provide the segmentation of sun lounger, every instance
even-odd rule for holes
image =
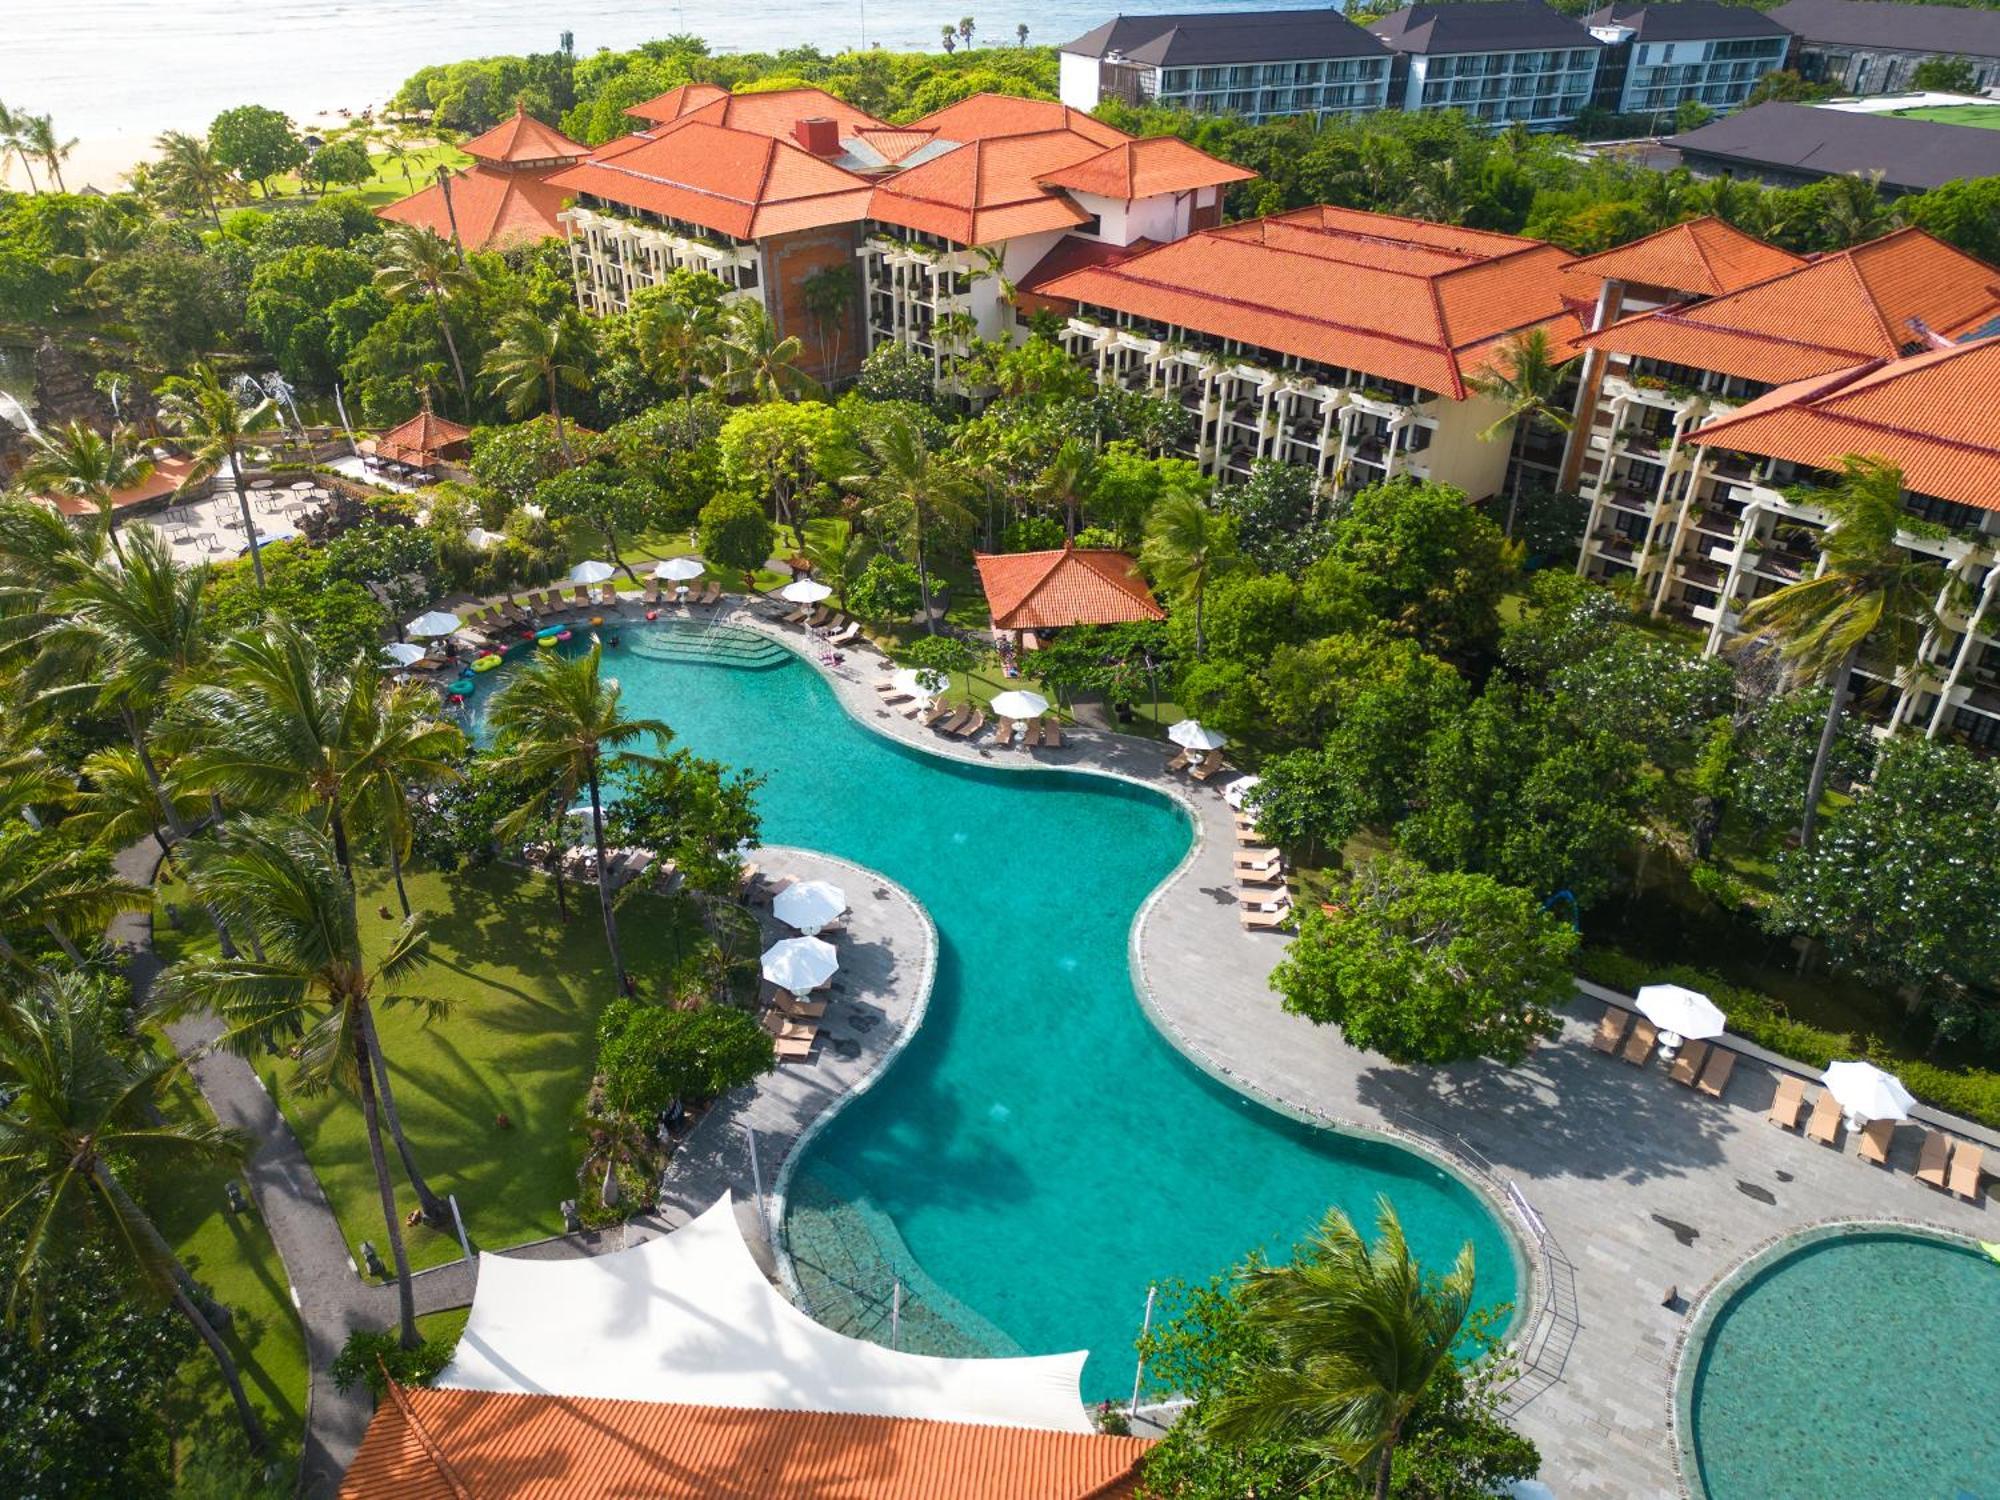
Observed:
[[[788,990],[780,988],[775,990],[772,999],[772,1007],[782,1015],[792,1020],[815,1020],[825,1015],[828,1005],[827,1001],[803,1001]]]
[[[968,719],[955,726],[950,732],[957,737],[970,738],[986,725],[985,711],[975,708]]]
[[[1644,1017],[1636,1017],[1632,1031],[1620,1055],[1623,1060],[1635,1066],[1644,1066],[1649,1059],[1656,1043],[1658,1034],[1656,1026]]]
[[[792,624],[802,624],[806,619],[810,609],[804,605],[783,613],[780,617],[781,623]]]
[[[700,602],[705,605],[713,605],[720,600],[724,592],[723,587],[719,580],[710,580],[705,591],[703,592]]]
[[[1949,1191],[1969,1202],[1976,1201],[1979,1196],[1984,1149],[1967,1141],[1959,1141],[1956,1145],[1951,1160],[1948,1178]]]
[[[1695,1085],[1702,1093],[1720,1099],[1723,1095],[1736,1062],[1737,1054],[1732,1050],[1719,1046],[1711,1049],[1708,1061]]]
[[[939,700],[931,703],[920,716],[919,722],[926,727],[934,727],[953,712],[950,706]]]
[[[1170,772],[1182,770],[1188,765],[1192,757],[1192,752],[1184,748],[1166,763],[1165,769]]]
[[[1211,754],[1202,764],[1190,768],[1189,775],[1192,780],[1204,783],[1220,772],[1227,768],[1226,763],[1219,754]]]
[[[1277,930],[1283,928],[1292,920],[1291,906],[1287,904],[1279,908],[1266,910],[1244,910],[1239,913],[1241,925],[1249,930]]]
[[[1952,1139],[1940,1130],[1929,1130],[1922,1145],[1915,1175],[1918,1180],[1938,1190],[1945,1190],[1947,1181],[1947,1164],[1952,1145]]]
[[[1590,1044],[1592,1048],[1608,1055],[1616,1055],[1632,1019],[1632,1012],[1608,1004]]]
[[[1862,1160],[1878,1165],[1887,1166],[1889,1152],[1895,1129],[1895,1120],[1879,1119],[1870,1122],[1862,1129],[1857,1153]]]
[[[1700,1074],[1702,1066],[1708,1059],[1710,1048],[1708,1042],[1697,1040],[1686,1043],[1676,1058],[1669,1072],[1670,1080],[1693,1088]]]
[[[615,583],[608,580],[601,585],[598,596],[598,603],[608,607],[617,607],[619,603],[619,596]]]
[[[911,703],[915,700],[912,694],[886,686],[879,689],[885,706],[893,706]]]
[[[1065,739],[1059,722],[1052,717],[1041,720],[1041,743],[1044,748],[1059,749],[1064,747]]]
[[[1236,831],[1237,842],[1241,845],[1262,845],[1267,842],[1266,837],[1253,825],[1247,826],[1239,824]]]
[[[647,584],[642,597],[643,604],[649,607],[656,606],[661,602],[661,586],[657,579]]]
[[[1276,848],[1240,849],[1233,859],[1233,866],[1239,873],[1247,871],[1264,872],[1282,867],[1282,855]]]
[[[993,731],[991,743],[996,746],[1011,746],[1017,721],[1001,716],[996,716],[992,724]]]
[[[809,628],[821,628],[832,620],[833,614],[823,605],[812,610],[810,615],[806,622]]]
[[[829,644],[836,646],[842,646],[852,643],[861,633],[861,626],[859,622],[850,620],[841,630],[829,638]]]
[[[1783,1129],[1790,1130],[1796,1128],[1803,1103],[1805,1084],[1804,1080],[1795,1076],[1786,1076],[1779,1081],[1774,1098],[1768,1113],[1769,1120]]]
[[[1265,869],[1248,869],[1239,867],[1234,874],[1239,885],[1249,887],[1261,887],[1284,886],[1285,876],[1281,866],[1273,866]]]
[[[945,716],[929,721],[929,727],[940,734],[949,735],[955,732],[958,726],[966,721],[970,715],[970,710],[961,708],[948,710]]]
[[[1830,1091],[1823,1091],[1816,1101],[1805,1128],[1806,1138],[1825,1145],[1835,1145],[1841,1118],[1841,1107]]]
[[[782,1015],[768,1011],[759,1024],[773,1039],[775,1054],[779,1061],[803,1060],[809,1057],[818,1033],[818,1027],[808,1027],[788,1022]]]

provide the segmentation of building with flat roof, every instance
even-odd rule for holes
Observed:
[[[1678,151],[1684,163],[1697,174],[1749,178],[1780,186],[1795,186],[1839,174],[1876,178],[1884,194],[1924,191],[1956,180],[2000,175],[2000,130],[1770,101],[1669,138],[1664,143]]]
[[[1351,115],[1385,107],[1392,55],[1386,45],[1334,8],[1131,16],[1122,15],[1063,45],[1059,52],[1060,95],[1064,103],[1088,111],[1109,97],[1131,105],[1156,105],[1199,113],[1234,113],[1254,122],[1289,116]]]
[[[507,250],[561,235],[560,212],[567,194],[551,182],[553,176],[586,157],[590,149],[526,113],[518,104],[515,116],[463,145],[473,163],[378,211],[381,219],[423,226],[442,238],[457,240],[467,251]]]
[[[1390,105],[1409,110],[1458,108],[1495,127],[1518,123],[1540,131],[1569,124],[1592,99],[1603,44],[1579,21],[1563,16],[1536,0],[1459,0],[1455,3],[1416,3],[1375,22],[1369,29],[1397,54],[1389,91]]]
[[[1915,68],[1927,59],[1962,57],[1973,65],[1975,93],[2000,87],[2000,10],[1977,6],[1906,4],[1888,0],[1788,0],[1769,15],[1796,35],[1795,65],[1807,77],[1855,94],[1889,93],[1911,88]]]
[[[1737,108],[1764,74],[1783,67],[1793,36],[1782,24],[1748,6],[1708,0],[1673,0],[1669,3],[1619,0],[1588,15],[1589,32],[1607,47],[1598,71],[1596,101],[1600,107],[1618,114],[1671,114],[1683,103],[1696,102],[1722,113]]]

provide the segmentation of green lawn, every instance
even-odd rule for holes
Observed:
[[[376,173],[368,182],[351,187],[341,186],[332,189],[337,193],[352,193],[370,208],[380,208],[418,191],[434,180],[436,168],[440,165],[455,169],[470,162],[471,158],[454,145],[437,145],[409,152],[401,161],[382,153],[370,153]],[[272,179],[274,196],[309,201],[318,193],[309,193],[296,174]]]
[[[1922,107],[1893,111],[1894,117],[1985,128],[2000,128],[2000,105],[1965,104]]]

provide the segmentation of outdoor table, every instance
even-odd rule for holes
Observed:
[[[294,492],[304,492],[316,490],[318,486],[314,480],[301,480],[294,483],[289,488]]]
[[[274,487],[275,481],[269,478],[262,478],[251,481],[248,487],[252,490],[257,491],[269,490]]]

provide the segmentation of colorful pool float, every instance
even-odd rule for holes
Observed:
[[[451,691],[454,695],[463,696],[468,695],[474,691],[476,687],[475,679],[469,675],[465,675],[455,680],[451,685]]]
[[[486,653],[476,658],[472,664],[472,670],[476,673],[482,673],[490,671],[501,665],[502,657],[496,653]]]
[[[563,627],[556,625],[551,625],[540,629],[535,632],[535,638],[539,641],[555,640],[558,636],[567,634]]]

